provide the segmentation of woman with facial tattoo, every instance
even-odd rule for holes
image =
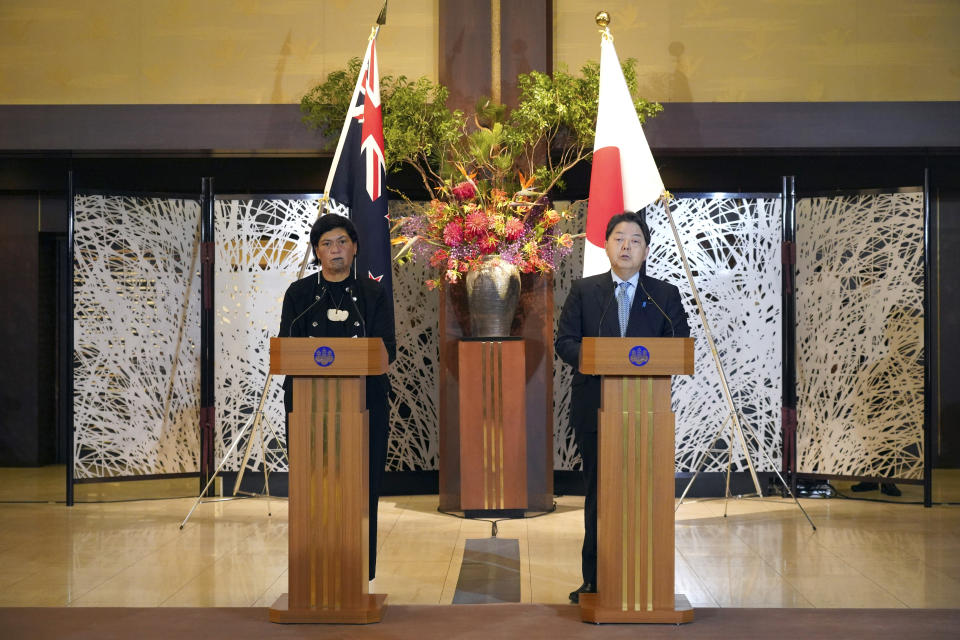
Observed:
[[[396,345],[392,302],[378,282],[368,278],[358,279],[354,273],[354,259],[359,249],[357,230],[348,218],[333,213],[319,217],[311,229],[310,242],[315,258],[313,264],[320,267],[317,273],[299,280],[290,285],[284,297],[279,337],[332,337],[336,338],[375,337],[382,339],[391,363],[395,359]],[[375,578],[377,517],[378,500],[385,467],[389,425],[389,377],[385,375],[366,377],[366,401],[369,414],[369,488],[369,580]],[[286,415],[292,411],[292,377],[284,381],[284,400]]]

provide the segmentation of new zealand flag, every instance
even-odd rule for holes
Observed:
[[[330,197],[338,203],[349,207],[351,218],[358,230],[360,247],[357,259],[358,277],[369,277],[380,282],[392,300],[391,258],[389,234],[388,199],[385,183],[384,144],[378,67],[375,48],[375,39],[371,39],[364,58],[347,123],[341,155],[330,191]]]

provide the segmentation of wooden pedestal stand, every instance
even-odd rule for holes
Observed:
[[[602,375],[602,405],[599,416],[598,545],[597,594],[580,594],[582,620],[597,623],[685,623],[693,620],[693,610],[684,596],[674,593],[674,416],[671,410],[671,375],[692,375],[694,368],[694,341],[689,338],[585,338],[582,343],[580,369],[585,374]]]
[[[462,281],[444,286],[440,296],[438,333],[439,345],[439,362],[437,371],[439,447],[439,507],[441,511],[483,510],[482,503],[463,494],[473,490],[461,484],[466,473],[475,479],[477,470],[462,470],[461,454],[476,445],[460,441],[465,426],[461,421],[465,414],[461,404],[470,401],[473,407],[465,415],[474,417],[480,400],[472,397],[483,392],[481,370],[484,349],[501,342],[504,369],[502,379],[504,417],[508,416],[508,403],[522,413],[522,420],[514,426],[523,430],[524,454],[522,460],[525,476],[525,502],[514,502],[509,493],[513,487],[507,487],[508,478],[504,479],[504,511],[519,507],[506,506],[508,501],[529,512],[551,512],[554,503],[553,466],[553,285],[550,275],[521,274],[521,290],[519,306],[510,335],[522,339],[522,352],[519,340],[490,338],[468,347],[476,338],[470,335],[465,286]],[[473,374],[470,380],[461,379],[461,373]],[[505,446],[510,437],[505,429],[503,433]],[[504,456],[512,453],[505,447]]]
[[[346,339],[320,338],[272,338],[270,342],[270,374],[293,376],[293,405],[289,425],[289,593],[281,596],[268,611],[271,623],[372,623],[381,620],[386,594],[368,594],[369,495],[368,450],[369,427],[365,398],[365,376],[385,373],[389,364],[386,351],[380,338]]]
[[[464,339],[459,344],[460,430],[460,504],[463,511],[522,510],[528,507],[527,491],[524,340],[500,340],[492,339]]]

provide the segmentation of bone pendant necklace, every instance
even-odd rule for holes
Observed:
[[[348,311],[340,308],[342,302],[347,292],[341,293],[340,300],[336,304],[336,308],[327,309],[327,316],[330,321],[341,322],[346,321],[349,315]],[[332,295],[331,300],[332,302]]]

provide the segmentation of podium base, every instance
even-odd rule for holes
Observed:
[[[694,615],[694,610],[685,596],[681,594],[675,594],[675,605],[673,609],[664,609],[649,611],[635,611],[601,607],[599,600],[599,594],[587,593],[582,593],[579,598],[582,621],[594,623],[659,624],[680,624],[692,622]]]
[[[385,601],[387,594],[368,594],[366,606],[350,609],[290,609],[288,603],[288,593],[280,596],[269,610],[269,621],[273,623],[289,624],[296,623],[335,624],[368,624],[380,622],[385,608]]]

